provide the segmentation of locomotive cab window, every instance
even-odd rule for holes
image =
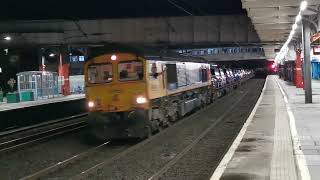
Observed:
[[[107,83],[112,81],[113,70],[112,69],[112,64],[93,64],[95,65],[90,65],[88,68],[88,79],[89,83],[94,84]]]
[[[130,81],[139,80],[143,80],[144,75],[143,72],[143,65],[142,61],[136,60],[132,61],[119,62],[118,67],[119,80],[122,81]]]

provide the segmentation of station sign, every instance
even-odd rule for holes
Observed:
[[[316,55],[320,55],[320,45],[316,46],[314,46],[313,49],[313,54]]]
[[[311,44],[320,44],[320,32],[319,32],[315,34],[311,37]]]

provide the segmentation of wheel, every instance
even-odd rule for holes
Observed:
[[[151,126],[146,126],[145,129],[146,133],[144,138],[146,139],[151,137],[153,135]]]
[[[179,115],[178,112],[176,112],[171,116],[170,115],[169,120],[172,122],[174,122],[178,120],[179,119]]]

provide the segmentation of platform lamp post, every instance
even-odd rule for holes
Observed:
[[[311,63],[310,59],[311,43],[311,37],[310,39],[311,33],[311,26],[313,27],[315,32],[320,32],[320,11],[319,7],[316,11],[316,9],[308,8],[308,11],[309,10],[316,13],[317,15],[318,22],[313,22],[315,21],[311,20],[309,16],[306,16],[302,18],[302,36],[303,40],[304,58],[304,75],[305,95],[305,103],[312,103],[312,92],[311,73]],[[307,7],[307,3],[305,3],[305,5],[304,9],[306,9]],[[302,9],[302,3],[300,9]]]
[[[304,64],[304,74],[303,72],[304,78],[305,99],[305,104],[312,103],[312,92],[311,73],[311,63],[310,59],[311,57],[310,53],[311,49],[311,38],[310,40],[311,32],[311,26],[315,26],[315,31],[319,31],[320,27],[320,11],[310,8],[307,7],[308,5],[307,1],[302,1],[300,8],[300,12],[296,19],[296,22],[300,20],[302,20],[302,39],[304,55],[303,66]],[[301,12],[305,10],[306,9],[316,13],[318,16],[318,23],[316,23],[307,16],[302,17]]]
[[[312,103],[312,92],[311,73],[311,69],[310,52],[311,48],[310,47],[311,42],[310,41],[310,35],[311,29],[310,31],[310,26],[309,22],[303,19],[302,22],[303,46],[304,54],[304,58],[303,62],[304,66],[304,80],[305,98],[305,103]]]

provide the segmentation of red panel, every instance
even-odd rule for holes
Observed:
[[[296,54],[295,69],[295,84],[297,88],[302,88],[304,87],[303,83],[302,72],[302,65],[301,56],[301,52],[297,51]]]
[[[70,88],[69,73],[69,69],[70,65],[68,64],[64,64],[60,66],[59,67],[59,76],[63,76],[64,78],[64,85],[62,87],[62,91],[63,95],[70,95]]]

